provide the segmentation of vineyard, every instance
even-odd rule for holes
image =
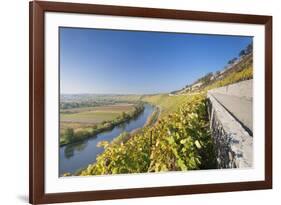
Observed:
[[[188,100],[179,108],[177,112],[172,113],[162,118],[152,127],[146,127],[137,133],[123,141],[113,142],[101,141],[99,146],[103,146],[105,150],[102,154],[98,156],[95,164],[90,165],[78,174],[83,176],[92,175],[114,174],[125,173],[138,173],[168,171],[192,170],[208,168],[215,168],[215,157],[210,134],[206,106],[206,99],[204,94],[199,94],[187,98]]]
[[[217,81],[210,85],[205,88],[206,91],[211,89],[220,87],[228,85],[239,82],[244,80],[248,80],[253,78],[253,70],[252,66],[249,66],[241,71],[232,73],[231,74],[227,76],[223,79],[219,81]]]

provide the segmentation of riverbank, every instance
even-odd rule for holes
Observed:
[[[74,175],[78,170],[83,169],[89,165],[96,162],[96,158],[104,152],[104,147],[97,147],[100,141],[106,141],[110,142],[116,138],[119,135],[124,132],[130,133],[132,131],[144,126],[148,119],[154,111],[155,107],[149,104],[145,103],[144,106],[144,110],[139,115],[132,119],[124,123],[114,127],[112,130],[100,133],[95,136],[79,142],[60,147],[60,162],[59,173],[62,177],[64,173],[68,173]]]
[[[139,103],[134,106],[134,110],[130,112],[124,112],[115,119],[114,120],[110,120],[104,121],[101,123],[97,125],[93,125],[90,129],[84,129],[82,128],[77,131],[71,128],[67,128],[64,133],[61,134],[60,141],[60,146],[63,146],[85,140],[88,138],[93,137],[103,132],[112,130],[113,128],[129,121],[139,115],[144,109],[144,103]]]
[[[155,106],[154,105],[155,109],[153,113],[151,114],[147,120],[147,121],[145,125],[145,127],[148,126],[153,126],[158,120],[160,116],[161,112],[161,107],[156,105]]]
[[[113,139],[110,143],[111,144],[118,144],[125,143],[133,136],[140,133],[144,127],[151,127],[156,123],[159,118],[161,112],[161,108],[158,106],[153,105],[149,104],[150,105],[154,108],[154,110],[150,116],[149,115],[143,127],[140,127],[135,129],[130,132],[124,132],[119,135]],[[102,144],[101,145],[102,147]]]

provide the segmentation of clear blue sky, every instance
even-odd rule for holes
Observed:
[[[184,34],[153,32],[145,32],[73,28],[60,28],[60,66],[61,94],[74,93],[120,94],[141,94],[169,92],[179,89],[208,73],[223,69],[229,60],[235,57],[252,41],[252,37],[212,35]]]

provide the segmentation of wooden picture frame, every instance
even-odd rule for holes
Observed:
[[[272,17],[268,16],[237,14],[191,11],[161,9],[112,6],[85,4],[32,1],[29,6],[30,33],[29,38],[30,54],[29,52],[30,72],[29,89],[30,93],[29,104],[30,111],[29,128],[30,133],[29,144],[29,199],[32,204],[67,202],[95,200],[116,199],[127,198],[160,196],[203,193],[266,189],[272,189]],[[45,62],[44,55],[45,51],[44,36],[44,16],[46,12],[61,12],[83,14],[89,14],[134,17],[186,20],[204,21],[213,22],[240,23],[265,25],[265,92],[265,142],[264,146],[265,152],[265,180],[261,181],[237,182],[227,183],[188,185],[157,187],[126,189],[74,192],[64,193],[45,193],[45,183],[44,179],[45,173],[44,167],[45,151],[44,141],[45,121],[45,100],[45,67],[44,69]]]

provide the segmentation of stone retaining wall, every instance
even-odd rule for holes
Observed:
[[[213,137],[216,149],[218,168],[247,168],[252,167],[253,159],[253,138],[243,127],[212,95],[212,91],[209,91],[207,95],[208,99],[208,110],[210,121],[210,125],[212,132],[212,137]],[[250,85],[252,82],[242,82],[242,87],[246,84]],[[239,83],[230,86],[232,87],[239,88]],[[218,91],[224,92],[227,88],[223,87]],[[245,93],[242,97],[246,97]]]
[[[253,93],[253,80],[246,80],[244,81],[226,86],[214,89],[209,91],[208,93],[216,93],[228,95],[239,97],[243,97],[245,98],[252,99]]]

